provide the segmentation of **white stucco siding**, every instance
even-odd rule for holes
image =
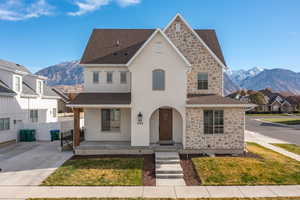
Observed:
[[[84,70],[84,81],[85,79],[84,86],[84,91],[87,92],[130,92],[130,74],[127,67],[85,67]],[[123,71],[127,72],[127,83],[121,83],[120,72],[121,72]],[[98,72],[99,74],[99,83],[93,83],[93,72]],[[113,79],[112,83],[107,83],[107,72],[113,72]]]
[[[84,112],[85,119],[84,121],[84,125],[86,129],[85,136],[85,140],[88,141],[130,141],[131,123],[131,110],[126,108],[121,108],[120,128],[120,132],[105,132],[101,131],[101,110],[100,108],[98,109],[85,109]]]
[[[153,112],[157,109],[164,106],[175,108],[181,115],[183,119],[183,128],[185,125],[185,114],[186,88],[186,73],[187,69],[186,64],[174,49],[160,33],[157,33],[156,35],[135,59],[129,67],[132,77],[132,123],[131,144],[134,146],[148,146],[150,142],[150,118]],[[165,90],[161,91],[152,91],[152,71],[156,69],[161,69],[165,71]],[[137,116],[140,111],[143,115],[143,124],[137,124]],[[184,130],[182,130],[184,135]]]

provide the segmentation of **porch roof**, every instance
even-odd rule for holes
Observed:
[[[82,106],[89,107],[102,106],[100,105],[107,106],[115,105],[118,106],[125,106],[129,107],[131,103],[131,93],[80,93],[67,105],[70,107],[78,107]]]
[[[257,105],[253,104],[247,104],[241,101],[234,99],[215,94],[188,94],[188,99],[186,103],[187,105],[185,106],[190,107],[254,107]]]

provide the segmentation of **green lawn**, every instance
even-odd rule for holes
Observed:
[[[300,155],[300,146],[293,144],[277,144],[273,143],[275,144],[271,144],[277,146],[293,153]]]
[[[45,186],[138,186],[142,185],[143,163],[143,158],[86,158],[84,159],[71,159],[67,161],[45,180],[43,181],[42,185]]]
[[[31,198],[27,200],[174,200],[176,199],[168,198]],[[268,198],[198,198],[190,199],[192,198],[182,199],[183,200],[299,200],[300,197],[272,197]],[[180,199],[179,197],[177,200]]]
[[[263,121],[272,122],[284,124],[289,125],[300,125],[300,118],[266,118],[262,119]]]
[[[198,157],[192,159],[196,170],[201,180],[203,185],[271,185],[300,184],[300,162],[294,160],[254,143],[248,143],[247,148],[249,152],[258,155],[258,157]]]

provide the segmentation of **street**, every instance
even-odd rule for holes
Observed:
[[[246,130],[252,131],[253,132],[257,132],[265,136],[285,141],[289,143],[300,145],[300,131],[299,129],[282,126],[280,125],[263,122],[256,120],[257,119],[262,118],[262,117],[258,117],[246,116]],[[265,118],[276,118],[274,117],[263,117]],[[291,118],[290,115],[289,118]]]

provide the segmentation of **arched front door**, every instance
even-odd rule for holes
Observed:
[[[160,108],[159,111],[159,142],[162,144],[169,144],[173,143],[173,136],[172,138],[173,132],[173,117],[172,113],[173,113],[171,108]]]

